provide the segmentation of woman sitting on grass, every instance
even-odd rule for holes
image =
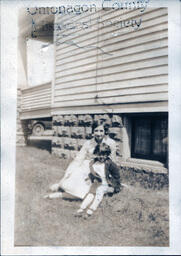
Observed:
[[[116,165],[110,158],[111,151],[110,147],[106,144],[102,143],[97,145],[94,151],[95,157],[90,163],[90,171],[89,177],[91,181],[92,185],[89,193],[87,194],[82,203],[79,210],[77,211],[76,216],[82,216],[83,212],[87,209],[87,214],[83,217],[91,216],[93,213],[97,208],[101,202],[103,198],[104,194],[111,193],[116,193],[120,192],[120,176],[119,169]]]
[[[94,159],[95,155],[93,155],[94,150],[98,144],[103,143],[109,145],[111,151],[110,158],[114,163],[116,159],[116,145],[115,141],[111,139],[108,135],[108,125],[102,121],[98,121],[93,124],[92,130],[93,136],[92,140],[87,140],[84,144],[82,148],[78,153],[74,160],[70,164],[65,172],[64,177],[60,181],[60,182],[51,186],[50,189],[53,193],[45,196],[45,198],[64,198],[77,199],[75,198],[83,199],[89,191],[91,186],[91,182],[88,178],[90,171],[90,163],[92,159]]]

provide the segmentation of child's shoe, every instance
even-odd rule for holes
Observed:
[[[84,210],[80,208],[81,209],[78,209],[74,216],[77,217],[82,217],[83,215]]]
[[[89,209],[87,211],[87,215],[90,216],[93,214],[93,210]]]
[[[86,219],[92,216],[93,214],[93,210],[90,209],[89,208],[84,216],[84,219]]]

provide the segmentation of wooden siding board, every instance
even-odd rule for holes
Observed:
[[[45,101],[37,101],[32,104],[32,102],[24,103],[22,103],[22,108],[29,107],[39,106],[39,105],[43,106],[47,105],[45,106],[50,106],[50,100],[49,102]]]
[[[23,96],[22,95],[22,100],[26,100],[24,101],[28,100],[39,99],[39,98],[43,99],[44,98],[51,97],[51,91],[49,91],[49,92],[35,95]]]
[[[37,90],[31,91],[24,91],[26,92],[22,91],[22,95],[23,97],[30,96],[41,95],[47,93],[47,94],[52,90],[49,88],[47,89],[43,89],[39,90],[35,91]]]
[[[40,85],[27,88],[25,88],[21,90],[23,94],[26,94],[26,92],[30,93],[31,92],[36,91],[34,92],[44,90],[51,88],[51,83],[46,83],[48,84],[42,84]]]
[[[72,72],[72,69],[64,70],[65,71],[60,71],[57,73],[55,75],[56,78],[63,77],[63,78],[71,75],[76,77],[77,74],[82,74],[84,77],[84,73],[86,73],[85,75],[90,72],[93,74],[96,72],[96,62],[95,64],[87,65],[83,68],[82,67],[78,68],[74,68]]]
[[[89,78],[96,77],[96,72],[97,74],[96,68],[93,70],[89,71],[76,74],[65,76],[61,75],[63,76],[59,75],[61,76],[57,75],[56,77],[58,82],[59,81],[60,81],[61,78],[62,82],[62,83],[71,81],[83,79],[85,78],[85,79]]]
[[[22,111],[30,110],[35,109],[33,110],[38,109],[42,109],[50,107],[49,105],[43,104],[34,104],[36,105],[28,106],[22,106]]]
[[[96,83],[96,77],[92,77],[87,79],[85,76],[84,78],[83,78],[80,80],[75,80],[74,82],[74,80],[66,82],[62,81],[62,79],[56,79],[56,85],[57,85],[62,88],[66,88],[74,86],[89,85],[95,85]],[[55,90],[57,87],[58,86],[55,86]]]
[[[49,98],[41,99],[33,99],[33,104],[39,103],[43,103],[48,104],[50,105],[51,99],[51,97],[47,97]],[[26,105],[31,104],[32,106],[32,100],[25,100],[27,101],[23,100],[22,103],[22,104]]]
[[[50,108],[48,108],[40,109],[42,108],[38,108],[34,110],[25,110],[25,111],[20,113],[20,119],[23,120],[35,118],[50,117],[51,117],[51,112]]]
[[[76,67],[80,67],[84,66],[85,67],[87,65],[91,65],[97,62],[97,56],[95,52],[95,56],[84,57],[78,60],[75,57],[76,64],[76,66],[74,61],[67,60],[65,57],[65,59],[61,59],[56,62],[56,73],[57,73],[64,70],[69,70],[71,67],[71,69]]]

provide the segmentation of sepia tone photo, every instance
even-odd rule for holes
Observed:
[[[149,0],[132,2],[128,1],[102,1],[101,7],[93,3],[63,5],[60,1],[60,6],[21,8],[18,13],[18,74],[17,99],[15,205],[14,246],[94,246],[169,247],[169,199],[168,126],[168,8],[164,7],[153,8],[149,6]]]

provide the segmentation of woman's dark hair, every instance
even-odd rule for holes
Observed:
[[[94,130],[99,126],[103,126],[105,134],[106,136],[109,132],[109,124],[105,123],[105,121],[101,120],[96,120],[98,121],[94,121],[92,127],[92,133],[94,133]]]

